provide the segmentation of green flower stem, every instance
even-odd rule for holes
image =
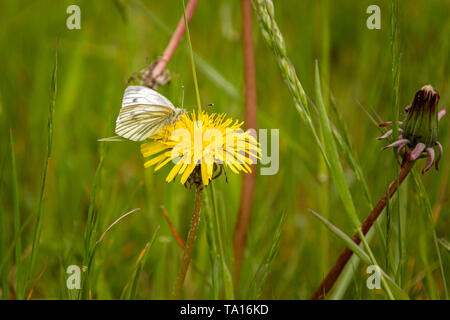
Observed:
[[[188,19],[186,15],[186,8],[183,0],[184,16],[184,20],[186,32],[187,39],[189,50],[192,69],[193,76],[193,80],[195,88],[196,95],[198,107],[199,109],[199,113],[203,112],[202,111],[200,96],[198,84],[196,71],[193,52],[188,23]]]

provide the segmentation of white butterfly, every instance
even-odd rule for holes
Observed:
[[[179,116],[185,113],[185,110],[181,108],[175,108],[173,104],[165,97],[157,92],[145,86],[128,86],[125,91],[122,102],[122,106],[117,119],[116,124],[115,133],[120,136],[133,141],[142,141],[155,134],[169,125],[178,121]]]

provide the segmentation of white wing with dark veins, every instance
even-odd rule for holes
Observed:
[[[156,91],[144,86],[128,86],[125,91],[122,102],[122,108],[127,106],[134,105],[154,105],[165,106],[170,108],[175,109],[174,105],[165,97]]]
[[[157,92],[147,87],[141,86],[128,86],[125,91],[120,112],[116,122],[116,134],[127,139],[135,141],[142,141],[155,134],[171,123],[174,114],[177,110],[169,100]]]

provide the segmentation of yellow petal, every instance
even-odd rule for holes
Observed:
[[[141,145],[141,152],[144,157],[148,157],[158,153],[166,149],[167,149],[167,145],[164,144],[160,142],[149,142],[151,143],[146,143]]]
[[[155,167],[154,172],[158,171],[160,169],[165,165],[172,160],[174,160],[170,157],[168,157],[168,158],[160,163]]]
[[[167,156],[166,153],[164,153],[152,159],[147,161],[144,163],[144,167],[147,168],[155,164],[160,162],[161,161]]]
[[[190,175],[193,171],[194,170],[196,165],[195,163],[192,163],[188,165],[188,166],[185,170],[181,178],[180,182],[183,184],[186,182]]]
[[[174,167],[173,167],[169,174],[166,178],[167,183],[168,182],[171,182],[175,177],[183,164],[180,160]]]
[[[227,165],[234,173],[239,174],[239,171],[235,168],[233,164],[229,163]]]

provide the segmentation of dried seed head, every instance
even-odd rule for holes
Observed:
[[[426,147],[430,147],[434,146],[437,140],[438,130],[438,116],[437,107],[439,100],[439,93],[430,85],[425,85],[417,92],[411,105],[407,110],[406,117],[402,129],[404,130],[403,137],[407,139],[411,142],[411,145],[417,145],[418,143],[422,143],[426,145]]]

